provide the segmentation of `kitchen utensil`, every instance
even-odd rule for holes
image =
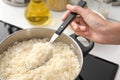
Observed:
[[[75,14],[71,13],[69,17],[68,15],[68,19],[66,19],[66,20],[63,24],[62,26],[61,24],[62,28],[61,26],[57,31],[61,30],[62,31],[63,28],[65,29],[70,22],[70,20],[71,22],[73,18],[74,19],[75,15],[78,15],[74,13]],[[35,69],[45,64],[51,57],[49,57],[44,60],[43,61],[43,62],[38,65],[38,66],[33,68],[32,66],[30,69]],[[84,7],[86,3],[87,2],[81,1],[79,1],[81,2],[77,4],[80,5],[82,7]],[[54,40],[57,36],[56,37],[56,32],[55,35],[54,34],[50,41],[50,43],[54,42]],[[61,32],[59,33],[57,34],[59,35],[63,32]],[[68,24],[64,26],[64,24],[64,23]],[[74,16],[70,16],[73,14]]]
[[[75,13],[70,13],[70,14],[66,19],[60,26],[54,34],[51,39],[50,42],[53,43],[58,36],[61,35],[61,34],[66,28],[71,21],[75,18],[77,14]],[[80,5],[78,6],[84,7],[86,4],[86,2],[82,0],[80,0],[80,2],[76,5]]]
[[[75,17],[77,14],[75,13],[71,13],[68,17],[62,24],[54,34],[50,40],[50,43],[53,43],[56,38],[61,34],[68,25]],[[43,63],[42,61],[38,66],[34,67],[32,67],[28,68],[26,65],[26,68],[33,70],[31,69],[35,69],[45,64],[51,57],[46,58],[44,61],[43,59]],[[86,4],[86,2],[82,0],[78,3],[79,6],[84,7]]]
[[[48,42],[49,43],[44,44],[46,43],[42,44],[40,44],[39,47],[37,46],[38,50],[39,49],[37,53],[36,48],[37,47],[33,47],[31,51],[32,51],[28,57],[28,60],[25,64],[25,68],[31,70],[38,68],[41,66],[45,65],[52,57],[53,55],[53,51],[52,44]],[[36,53],[37,57],[39,56],[39,59],[34,56]],[[42,55],[39,55],[40,53]],[[37,45],[39,44],[35,44]],[[50,47],[47,47],[48,46]],[[33,55],[33,53],[34,53],[34,54]],[[39,53],[39,54],[38,55],[38,53]],[[31,59],[32,58],[34,59]]]
[[[44,38],[48,38],[50,39],[53,34],[55,31],[55,30],[44,28],[29,28],[31,29],[26,29],[18,31],[12,34],[3,40],[0,44],[0,54],[2,54],[2,52],[6,50],[11,46],[17,41],[19,42],[20,41],[28,40],[34,38],[42,38],[40,39]],[[78,36],[74,34],[71,35],[71,37],[62,33],[61,36],[56,39],[56,41],[60,41],[69,45],[70,45],[73,50],[77,56],[79,61],[80,67],[79,72],[81,71],[83,63],[83,57],[87,55],[89,51],[93,48],[94,44],[92,41],[88,40],[87,40],[89,44],[88,46],[84,46],[77,38]],[[75,78],[79,75],[78,73]]]

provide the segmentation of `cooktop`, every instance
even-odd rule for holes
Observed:
[[[76,79],[77,80],[114,80],[116,74],[119,66],[117,65],[119,64],[114,63],[98,57],[90,54],[88,54],[84,59],[84,61],[81,73],[80,74]],[[15,32],[19,30],[23,30],[22,29],[18,27],[2,21],[0,21],[0,43],[3,39],[4,41],[4,38]]]

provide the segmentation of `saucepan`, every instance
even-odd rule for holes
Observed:
[[[39,38],[43,39],[41,38],[46,38],[50,39],[54,33],[55,31],[56,30],[45,28],[29,28],[31,29],[26,29],[18,31],[12,34],[3,40],[0,44],[0,54],[4,51],[8,49],[8,47],[12,46],[14,43],[14,42],[18,41],[22,41],[27,40],[34,38]],[[83,64],[83,58],[90,52],[94,45],[94,42],[90,41],[91,40],[86,39],[89,44],[88,46],[84,46],[84,44],[79,40],[78,39],[79,36],[78,36],[74,34],[72,34],[69,36],[63,33],[62,32],[61,36],[58,37],[55,41],[55,42],[59,41],[65,43],[69,45],[72,45],[73,50],[77,56],[79,61],[80,66],[79,71],[80,74],[80,70],[81,71]],[[78,75],[76,75],[75,79],[76,79],[79,74]]]

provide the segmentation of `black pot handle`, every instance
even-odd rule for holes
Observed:
[[[94,46],[94,42],[93,42],[90,40],[86,38],[84,38],[88,41],[89,45],[88,46],[84,46],[77,38],[78,36],[79,38],[79,36],[75,34],[71,34],[70,36],[77,42],[79,46],[82,50],[83,54],[83,58],[84,57],[92,50]]]

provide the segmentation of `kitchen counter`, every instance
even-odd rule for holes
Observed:
[[[29,24],[27,20],[25,19],[24,14],[26,7],[14,7],[6,4],[1,0],[0,1],[0,20],[1,20],[14,25],[22,28],[25,29],[29,28],[33,28],[38,27],[36,28],[42,27],[47,28],[51,28],[56,30],[62,22],[60,19],[64,13],[65,12],[59,12],[49,11],[51,12],[51,16],[50,23],[47,25],[40,26],[36,26]],[[120,65],[120,45],[109,45],[95,44],[95,45],[94,49],[89,53],[99,57],[110,61],[116,63]],[[111,7],[110,10],[109,17],[117,21],[120,21],[120,7]],[[71,29],[69,28],[68,28],[63,32],[68,35],[72,33],[73,33]],[[119,80],[120,78],[120,69],[119,69],[116,76],[115,80]]]

